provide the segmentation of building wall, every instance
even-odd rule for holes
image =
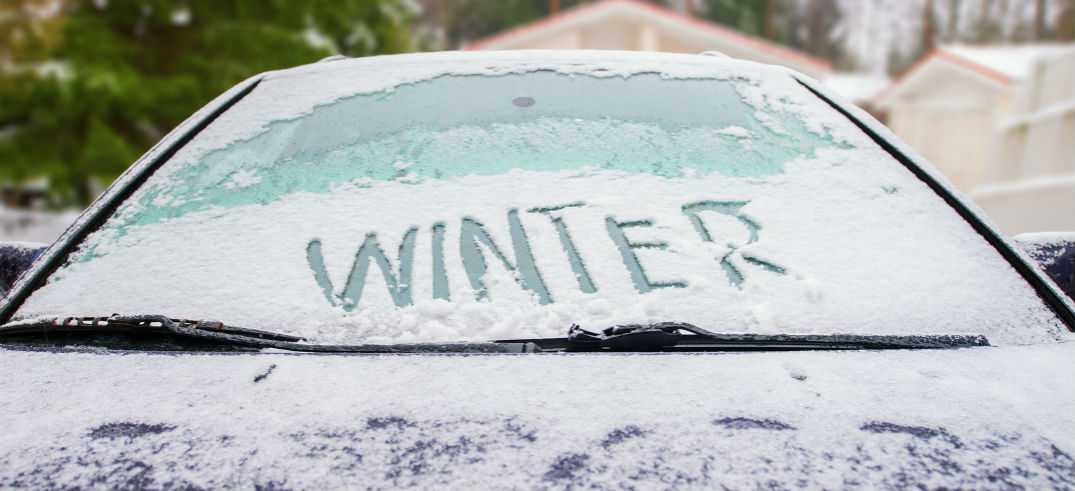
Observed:
[[[633,26],[627,24],[611,23],[599,24],[590,26],[583,30],[582,39],[582,46],[586,49],[619,50],[632,49],[640,43],[637,34],[637,29],[633,29]]]
[[[592,49],[654,51],[689,53],[696,54],[705,50],[703,46],[670,37],[664,34],[653,24],[643,20],[630,22],[610,22],[602,24],[556,30],[545,35],[513,44],[510,49]]]
[[[696,54],[708,51],[718,51],[734,58],[786,66],[820,80],[825,78],[830,69],[822,63],[812,63],[787,54],[783,49],[774,45],[767,48],[764,42],[746,40],[737,35],[717,32],[684,20],[651,12],[648,8],[633,7],[628,4],[613,4],[613,8],[582,19],[568,19],[557,25],[543,27],[535,31],[524,30],[519,35],[490,44],[475,43],[485,49],[587,49],[655,51]]]
[[[968,108],[937,111],[924,111],[927,140],[924,146],[919,147],[926,157],[935,165],[955,184],[964,191],[969,191],[979,180],[986,156],[987,144],[993,125],[992,113],[989,108]]]
[[[667,36],[661,36],[659,39],[659,51],[677,53],[697,54],[701,52],[713,49],[713,47],[706,48],[704,47]]]
[[[955,70],[937,70],[930,78],[919,85],[920,89],[905,94],[889,105],[887,124],[897,135],[918,151],[964,192],[968,192],[980,183],[989,152],[990,142],[994,136],[993,130],[1009,111],[1012,99],[1012,90],[993,84],[989,84]]]
[[[1043,231],[1075,231],[1075,47],[1065,53],[1039,61],[1022,87],[1013,106],[1013,113],[995,129],[988,163],[981,185],[970,196],[1009,234]]]
[[[583,33],[581,29],[574,28],[560,30],[545,36],[520,42],[517,46],[513,46],[512,49],[583,49]]]

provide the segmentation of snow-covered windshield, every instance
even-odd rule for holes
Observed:
[[[16,317],[150,313],[295,333],[315,342],[414,342],[562,336],[572,322],[594,330],[614,324],[681,320],[718,332],[921,334],[985,334],[993,343],[1038,341],[1057,337],[1061,325],[1013,269],[938,197],[854,126],[784,73],[763,71],[685,78],[647,69],[626,76],[539,69],[499,73],[445,74],[369,90],[370,83],[347,84],[346,76],[375,77],[355,70],[303,77],[271,76],[167,162],[22,306]]]

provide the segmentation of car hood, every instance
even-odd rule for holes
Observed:
[[[460,355],[132,354],[5,350],[0,355],[0,406],[6,426],[0,448],[0,486],[46,488],[249,488],[268,489],[337,488],[557,489],[808,488],[1062,488],[1075,487],[1075,342],[937,351],[739,353],[735,354]]]

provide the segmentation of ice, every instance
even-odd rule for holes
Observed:
[[[19,310],[18,317],[151,313],[291,332],[318,343],[450,341],[562,336],[572,322],[594,330],[617,323],[684,321],[722,332],[917,334],[984,334],[995,344],[1022,344],[1069,338],[1061,324],[1013,269],[932,191],[831,108],[809,95],[787,71],[739,61],[685,55],[544,53],[433,54],[340,61],[268,74],[253,92],[179,152]],[[565,79],[580,87],[604,83],[646,87],[676,86],[672,100],[703,80],[715,96],[676,101],[688,111],[666,121],[652,98],[617,99],[618,92],[589,90],[560,97],[595,100],[593,114],[469,122],[459,115],[502,99],[508,111],[540,111],[557,98],[550,90]],[[423,102],[417,94],[489,82],[488,88]],[[427,104],[456,111],[385,111],[385,117],[370,118],[373,110]],[[524,92],[536,102],[524,108],[509,103]],[[502,80],[519,86],[500,94]]]

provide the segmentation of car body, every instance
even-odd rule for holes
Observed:
[[[1046,274],[1061,290],[1070,299],[1075,300],[1075,232],[1057,233],[1030,233],[1018,235],[1012,238],[1020,248],[1030,255]]]
[[[794,71],[719,57],[643,53],[525,52],[420,54],[333,61],[255,76],[200,110],[130,168],[32,267],[0,307],[0,331],[24,336],[4,345],[0,407],[9,423],[0,447],[0,486],[37,488],[474,489],[1010,488],[1069,489],[1075,486],[1075,366],[1072,303],[934,169],[866,114]],[[720,348],[667,352],[676,346],[633,345],[644,352],[581,348],[575,353],[488,353],[490,344],[534,351],[559,334],[570,348],[587,336],[606,341],[656,329],[671,320],[706,341],[732,334]],[[187,344],[98,336],[100,330],[120,326],[196,338],[205,353]],[[981,341],[947,349],[886,349],[964,337]],[[585,332],[614,325],[643,324],[637,331]],[[281,332],[281,336],[231,329],[228,325]]]
[[[6,295],[20,275],[29,268],[44,251],[48,244],[27,242],[11,243],[0,243],[0,298]]]

